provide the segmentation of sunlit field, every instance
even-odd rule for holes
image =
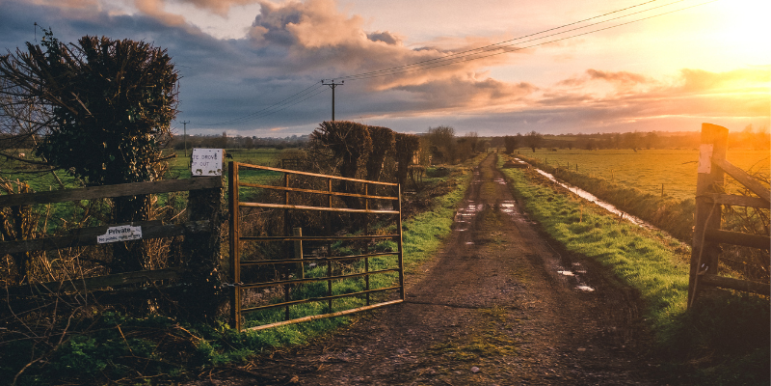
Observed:
[[[263,148],[259,149],[227,149],[226,151],[232,158],[225,158],[225,168],[228,161],[232,161],[272,167],[281,167],[281,154],[285,151],[296,150],[292,149],[281,150],[274,148]],[[166,178],[190,178],[191,174],[189,166],[192,153],[192,149],[188,149],[186,158],[184,150],[176,150],[176,158],[171,159],[169,163],[170,169],[169,174]]]
[[[607,180],[637,188],[647,193],[661,194],[663,184],[664,194],[679,200],[693,198],[696,188],[698,150],[639,150],[635,152],[631,150],[566,150],[550,151],[546,149],[537,149],[534,154],[530,149],[521,148],[517,151],[526,157],[535,158],[552,166],[567,167],[582,174],[603,178]],[[727,160],[733,164],[753,174],[758,173],[768,179],[769,173],[770,152],[761,150],[728,149]],[[727,181],[732,180],[727,176]]]

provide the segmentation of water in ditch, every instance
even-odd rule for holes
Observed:
[[[590,193],[577,187],[571,186],[559,181],[551,174],[539,169],[533,167],[534,170],[551,181],[569,190],[580,197],[599,206],[608,211],[619,216],[624,220],[628,221],[636,225],[650,229],[657,229],[652,225],[637,217],[620,210],[613,205],[597,198],[597,197]],[[527,163],[517,158],[516,161],[522,163]]]

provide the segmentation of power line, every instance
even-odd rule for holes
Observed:
[[[313,94],[305,97],[296,101],[293,103],[285,106],[277,110],[272,111],[257,117],[258,118],[259,118],[273,114],[286,109],[300,103],[304,101],[312,98],[326,91],[326,89],[322,88],[320,90]]]
[[[580,23],[578,22],[568,24],[536,33],[505,41],[492,44],[486,46],[449,55],[404,66],[399,66],[357,74],[339,77],[339,79],[359,80],[403,73],[416,69],[427,69],[439,67],[481,59],[497,55],[518,51],[523,49],[560,41],[629,24],[707,4],[719,0],[714,0],[647,17],[616,25],[558,39],[542,42],[524,47],[511,46],[511,42],[517,41]],[[670,3],[605,20],[579,27],[520,42],[523,43],[532,42],[587,28],[611,21],[631,16],[676,4],[687,0],[678,0]],[[492,51],[500,51],[489,55],[483,55]],[[597,17],[582,20],[581,22],[597,18]],[[617,10],[606,14],[618,13]],[[633,8],[629,7],[624,10]]]
[[[594,30],[565,37],[540,42],[526,46],[513,46],[514,42],[525,43],[537,41],[592,27],[597,25],[666,7],[686,1],[680,0],[626,14],[578,27],[534,38],[534,37],[565,28],[653,3],[658,0],[650,0],[645,2],[634,5],[538,32],[499,42],[451,54],[438,58],[429,59],[414,63],[355,74],[337,77],[334,79],[347,80],[360,80],[390,75],[395,75],[414,70],[424,70],[472,61],[494,56],[513,52],[570,39],[674,13],[719,1],[712,0],[670,11],[665,12]],[[276,103],[250,114],[213,125],[220,125],[250,119],[256,119],[271,115],[309,99],[325,91],[324,84],[322,80]],[[321,87],[321,91],[316,91]],[[307,95],[315,91],[312,95]],[[523,39],[533,38],[528,40]]]
[[[333,80],[329,81],[331,82],[326,82],[322,79],[322,84],[331,88],[332,92],[332,111],[331,120],[335,122],[335,90],[337,86],[345,85],[344,84],[344,80],[339,83],[335,83],[335,81]]]
[[[280,110],[270,111],[280,106],[291,103],[290,105],[294,105],[293,99],[300,97],[301,94],[307,93],[314,91],[310,89],[322,87],[320,80],[312,85],[280,101],[255,112],[236,118],[230,120],[217,123],[212,125],[221,125],[235,122],[250,118],[257,118],[273,114],[274,113],[283,110],[284,108],[278,109]]]
[[[554,27],[546,30],[491,44],[443,56],[444,57],[438,58],[430,59],[402,66],[398,66],[347,76],[339,77],[339,79],[348,79],[354,77],[373,74],[379,72],[394,69],[418,66],[426,63],[443,60],[463,54],[509,43],[530,37],[539,35],[595,19],[631,9],[655,2],[656,0],[651,0],[646,2],[641,3],[628,7],[612,11],[606,13],[563,25],[558,27]]]

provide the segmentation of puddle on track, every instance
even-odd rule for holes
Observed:
[[[471,200],[464,200],[464,206],[457,210],[454,220],[455,231],[459,232],[463,232],[468,230],[468,226],[472,220],[483,208],[483,204],[480,203],[478,204]]]
[[[585,267],[580,262],[572,262],[566,261],[560,254],[555,252],[559,259],[556,263],[556,272],[560,278],[565,280],[569,285],[576,290],[584,292],[593,292],[596,290],[587,284],[583,276],[587,274]],[[514,200],[505,200],[497,204],[498,210],[505,214],[509,215],[514,222],[523,222],[531,224],[537,224],[533,221],[531,221],[517,211],[517,206]],[[502,185],[506,185],[505,179],[499,178],[495,181]],[[565,268],[564,264],[570,264],[570,268]]]

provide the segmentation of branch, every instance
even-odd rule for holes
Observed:
[[[172,154],[152,161],[153,163],[163,161],[169,159],[178,157],[177,156],[177,154]]]
[[[3,156],[7,158],[7,159],[11,159],[31,164],[47,166],[53,166],[49,164],[49,163],[37,161],[28,160],[23,158],[16,157],[5,153],[4,152],[0,152],[0,156]]]

